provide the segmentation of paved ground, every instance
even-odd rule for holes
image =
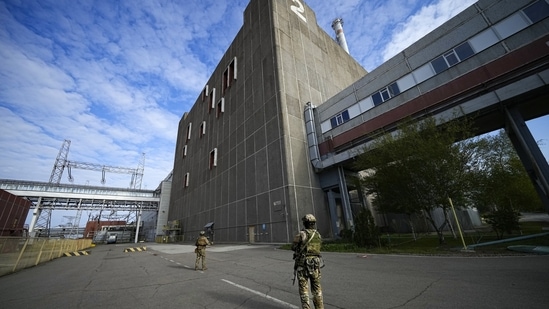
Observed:
[[[0,308],[209,308],[299,308],[297,286],[292,285],[292,253],[270,245],[229,245],[217,244],[207,249],[208,271],[194,271],[194,246],[175,244],[138,244],[147,247],[147,251],[125,253],[124,249],[136,245],[101,245],[93,248],[89,256],[65,257],[0,278]],[[547,308],[549,297],[547,290],[549,274],[549,256],[467,257],[429,257],[324,253],[323,286],[326,308]]]

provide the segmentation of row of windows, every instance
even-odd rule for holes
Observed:
[[[539,21],[549,16],[549,7],[548,0],[538,0],[522,10],[515,13],[507,18],[439,56],[405,76],[385,87],[377,91],[370,96],[346,110],[334,116],[328,121],[321,123],[322,134],[359,115],[367,110],[385,102],[416,85],[440,73],[480,52],[506,38]]]
[[[217,166],[217,155],[218,151],[215,147],[209,154],[209,170],[211,170]],[[184,176],[184,182],[183,180],[184,187],[188,187],[189,186],[189,182],[190,174],[188,171]],[[187,145],[185,145],[184,148],[183,152],[183,156],[186,156],[187,149]]]
[[[205,86],[201,94],[201,98],[202,102],[207,102],[208,113],[210,114],[212,110],[216,109],[216,117],[218,118],[224,111],[224,97],[228,89],[233,85],[237,78],[237,59],[235,56],[224,71],[222,80],[221,91],[221,98],[216,103],[216,88],[209,89],[209,85]]]
[[[210,91],[209,85],[206,85],[201,92],[201,102],[208,102],[208,114],[214,109],[216,110],[216,118],[219,118],[225,110],[225,100],[224,95],[228,89],[232,86],[237,77],[236,62],[237,60],[236,56],[229,64],[223,73],[222,86],[222,96],[220,100],[215,103],[216,89],[212,88]],[[185,136],[185,143],[182,153],[183,158],[187,157],[188,147],[188,142],[192,136],[192,121],[187,126]],[[209,165],[210,170],[217,165],[217,148],[215,148],[210,152]],[[206,133],[206,121],[202,121],[199,130],[199,138],[202,138]],[[185,186],[188,186],[188,172],[185,176]]]
[[[221,97],[216,103],[216,88],[209,89],[209,84],[205,86],[201,93],[201,99],[202,103],[207,102],[208,114],[211,114],[212,110],[216,110],[216,118],[219,118],[225,111],[225,95],[229,88],[233,85],[237,78],[237,58],[234,57],[223,72],[223,75],[221,89]],[[192,121],[187,125],[186,136],[186,143],[183,148],[182,155],[184,159],[187,156],[188,148],[187,142],[192,138]],[[210,170],[217,166],[217,148],[214,148],[209,154],[209,168]],[[202,138],[206,133],[206,121],[202,121],[199,130],[199,138]],[[189,186],[190,173],[187,172],[184,176],[184,188]]]

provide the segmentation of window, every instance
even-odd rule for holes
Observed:
[[[400,90],[397,83],[395,82],[377,92],[372,95],[372,100],[374,104],[374,106],[376,106],[382,103],[399,94],[400,94]]]
[[[431,61],[431,63],[436,74],[438,74],[442,72],[448,68],[448,66],[443,56],[441,56],[435,59],[436,60]]]
[[[217,166],[217,148],[215,148],[210,152],[209,161],[209,168],[210,170]]]
[[[463,61],[468,58],[474,55],[474,52],[472,48],[468,42],[465,42],[454,49],[459,58],[459,61]]]
[[[225,95],[227,89],[231,87],[237,77],[236,64],[236,57],[234,57],[232,61],[229,64],[223,74],[222,85],[222,95]]]
[[[202,136],[204,136],[206,132],[206,121],[203,121],[201,124],[199,133],[199,137],[202,138]]]
[[[209,95],[208,108],[208,113],[212,113],[211,112],[215,107],[215,88],[214,88],[210,91]]]
[[[332,118],[331,117],[331,122],[332,128],[336,127],[342,124],[350,119],[348,110],[346,110],[341,113]]]
[[[183,182],[184,187],[188,187],[189,185],[189,178],[190,174],[187,172],[184,176],[184,184]]]
[[[458,63],[459,61],[457,55],[456,55],[454,50],[452,50],[444,54],[444,59],[445,58],[449,66],[450,67]]]
[[[208,92],[208,87],[209,89],[208,85],[206,85],[203,90],[201,94],[201,98],[202,102],[204,102],[209,93]]]
[[[541,0],[534,3],[528,7],[523,10],[523,11],[532,22],[533,23],[535,23],[549,16],[549,4],[545,1]]]
[[[216,111],[216,118],[219,118],[224,111],[224,107],[225,103],[224,97],[223,97],[218,101]]]
[[[455,65],[460,62],[472,56],[474,52],[468,42],[464,42],[464,43],[449,51],[430,62],[437,75],[450,67]]]
[[[388,89],[390,93],[391,97],[392,97],[396,96],[400,94],[400,90],[397,83],[396,82],[388,86]]]
[[[191,135],[192,123],[189,123],[187,127],[187,141],[191,139]]]
[[[376,106],[384,102],[383,101],[383,100],[381,96],[380,92],[378,92],[372,95],[372,100],[374,104],[374,106]]]
[[[391,96],[390,95],[388,89],[389,88],[385,88],[383,89],[379,92],[383,100],[384,101],[385,101],[389,100]]]
[[[187,155],[187,146],[186,144],[183,148],[183,157],[185,158]]]

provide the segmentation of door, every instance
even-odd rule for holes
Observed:
[[[255,226],[249,226],[248,229],[249,243],[254,243],[255,241]]]

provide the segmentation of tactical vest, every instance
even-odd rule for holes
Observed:
[[[305,229],[305,233],[307,234],[307,240],[311,239],[310,240],[304,250],[303,250],[307,256],[314,255],[320,256],[321,242],[322,242],[320,234],[318,232],[312,233],[316,230],[309,229]],[[310,237],[313,236],[312,240]]]
[[[206,246],[207,244],[207,238],[203,236],[201,236],[197,239],[196,244],[198,246]]]

